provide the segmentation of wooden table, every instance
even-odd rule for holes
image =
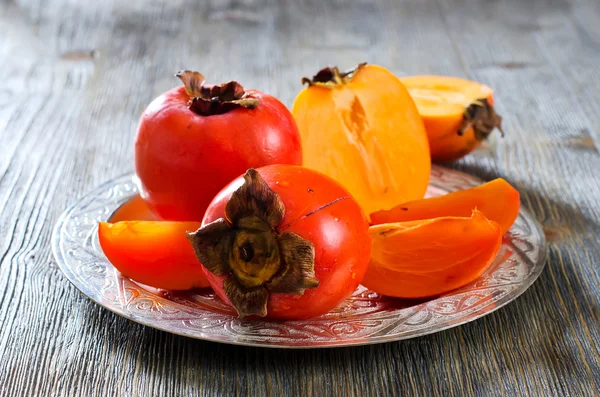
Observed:
[[[81,396],[294,395],[308,396],[479,395],[593,396],[600,389],[600,126],[600,4],[597,0],[467,1],[452,0],[374,1],[227,1],[153,0],[136,1],[0,0],[0,396]],[[505,139],[497,137],[454,166],[483,178],[505,177],[521,191],[523,205],[541,221],[549,241],[549,262],[539,281],[514,303],[478,321],[434,335],[396,343],[343,349],[295,351],[238,347],[187,339],[137,325],[92,303],[61,275],[49,249],[51,230],[64,208],[95,186],[132,168],[132,142],[140,112],[157,94],[179,83],[172,74],[183,67],[199,69],[214,82],[233,78],[277,96],[290,106],[300,87],[300,78],[330,63],[346,68],[362,61],[381,64],[398,73],[455,75],[481,81],[496,89],[498,111],[504,115]]]

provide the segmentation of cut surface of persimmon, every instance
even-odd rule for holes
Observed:
[[[325,68],[312,78],[302,80],[310,85],[300,92],[295,101],[292,110],[301,134],[303,146],[303,165],[327,175],[342,184],[359,203],[367,214],[382,209],[391,207],[401,202],[423,197],[428,184],[431,166],[427,138],[424,127],[415,105],[408,92],[398,78],[381,66],[360,64],[355,70],[341,74],[337,68]]]
[[[468,217],[476,209],[482,212],[487,218],[496,222],[500,225],[503,234],[508,231],[518,216],[520,207],[520,193],[501,177],[494,180],[473,188],[452,192],[445,195],[407,202],[399,205],[389,210],[384,210],[371,214],[371,221],[373,225],[397,222],[430,219],[447,216]]]
[[[200,226],[201,222],[182,222],[123,221],[115,223],[99,222],[99,238],[100,244],[107,258],[120,273],[133,280],[152,287],[171,290],[184,290],[209,286],[201,265],[195,255],[194,251],[187,238],[186,233],[196,231]]]
[[[410,93],[416,104],[425,126],[428,137],[432,160],[442,162],[453,161],[471,152],[496,128],[501,129],[501,118],[494,110],[493,90],[488,86],[472,81],[454,77],[440,76],[408,76],[400,79]]]
[[[477,279],[493,262],[501,246],[502,234],[500,226],[496,222],[488,220],[480,211],[473,211],[472,217],[444,217],[426,220],[377,225],[370,228],[372,243],[371,260],[362,284],[373,291],[388,296],[404,298],[422,298],[434,296],[459,288]]]

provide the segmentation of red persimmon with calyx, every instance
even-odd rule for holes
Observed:
[[[246,90],[238,83],[234,81],[219,85],[208,85],[200,72],[184,71],[177,74],[184,84],[164,93],[150,104],[144,112],[139,123],[135,145],[135,169],[141,183],[142,196],[154,214],[165,220],[201,221],[208,205],[216,194],[232,180],[249,169],[271,164],[302,164],[302,153],[298,129],[290,112],[278,99],[256,90]]]
[[[367,220],[359,205],[344,188],[327,176],[306,168],[283,165],[272,165],[255,170],[251,169],[234,181],[218,194],[207,210],[201,228],[188,236],[199,260],[203,265],[208,281],[219,296],[234,307],[240,317],[253,316],[286,319],[304,319],[324,314],[336,306],[356,289],[365,274],[370,255],[370,239]]]

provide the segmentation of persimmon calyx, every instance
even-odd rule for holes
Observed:
[[[226,277],[223,285],[225,293],[240,317],[252,316],[267,316],[267,304],[270,292],[302,295],[306,289],[318,287],[319,281],[315,278],[314,267],[315,250],[312,243],[296,234],[290,232],[278,233],[277,228],[285,215],[285,207],[278,195],[265,182],[256,170],[250,169],[244,174],[244,184],[233,193],[225,209],[226,218],[221,218],[188,235],[197,257],[204,267],[213,274]]]
[[[489,102],[487,98],[483,98],[475,101],[465,109],[463,116],[463,120],[457,134],[461,137],[469,128],[473,128],[477,140],[481,141],[487,138],[492,131],[497,127],[500,132],[502,137],[504,137],[504,133],[501,126],[502,117],[496,113],[494,108]]]
[[[177,73],[176,76],[183,82],[186,92],[190,98],[188,103],[188,107],[197,114],[207,116],[225,113],[237,108],[242,107],[252,109],[256,108],[260,100],[251,96],[245,92],[243,86],[236,81],[232,81],[217,85],[209,85],[205,84],[205,78],[200,72],[185,70]]]
[[[332,88],[338,85],[345,84],[349,82],[356,71],[367,64],[366,62],[359,64],[354,68],[344,72],[341,72],[337,66],[329,66],[322,69],[311,78],[303,77],[302,80],[302,85],[307,84],[310,86],[314,85],[328,87]]]

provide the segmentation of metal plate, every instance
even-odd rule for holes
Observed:
[[[238,320],[230,309],[211,292],[204,290],[175,293],[156,290],[139,285],[121,276],[105,257],[99,245],[97,233],[97,222],[108,220],[116,209],[137,193],[137,188],[131,175],[125,175],[106,183],[89,193],[62,215],[54,230],[52,244],[55,257],[61,270],[75,286],[96,303],[135,322],[168,332],[200,339],[234,344],[269,347],[302,348],[330,347],[369,344],[401,340],[433,333],[475,320],[505,305],[523,293],[538,277],[545,264],[546,242],[539,225],[525,210],[521,211],[515,224],[504,237],[501,249],[495,261],[485,274],[469,285],[434,299],[426,301],[412,301],[387,298],[360,286],[343,304],[326,315],[306,321],[282,321]],[[434,166],[428,195],[433,196],[478,185],[482,182],[473,176],[453,170]]]

